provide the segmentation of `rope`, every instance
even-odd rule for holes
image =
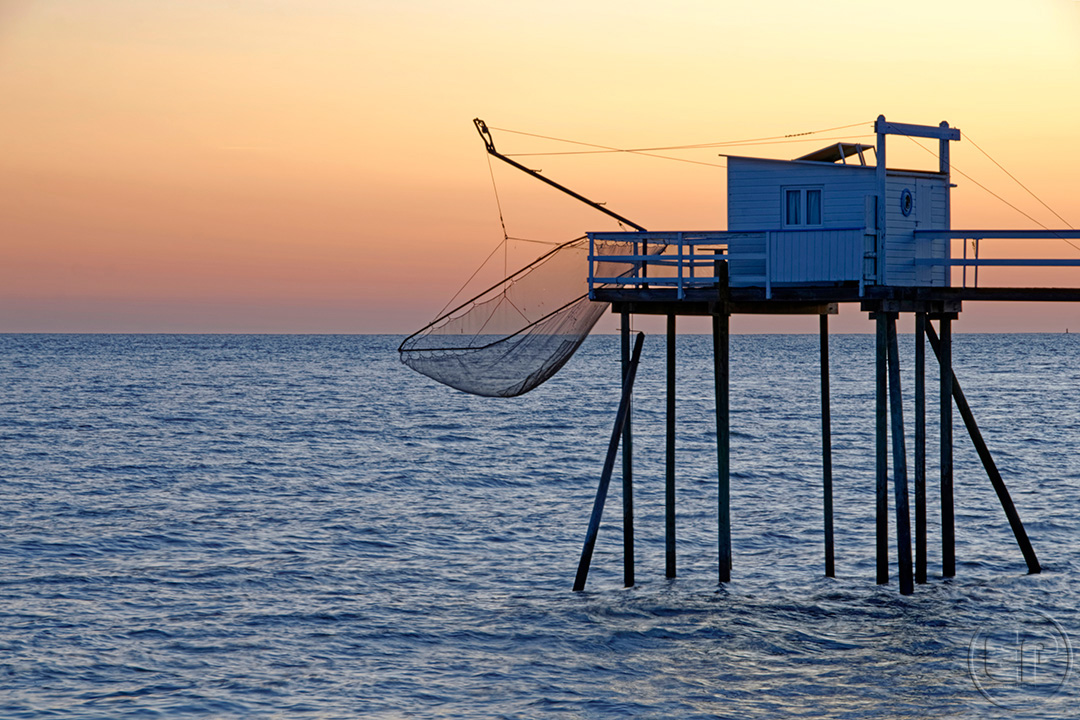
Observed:
[[[445,317],[446,310],[461,294],[464,290],[486,265],[491,259],[506,242],[504,238],[492,251],[465,282],[442,309],[436,314],[436,318],[429,324],[429,327],[439,320]]]
[[[506,276],[508,271],[508,234],[505,223],[492,165],[491,160],[491,155],[487,153],[487,161],[497,206],[498,214],[504,237],[502,245],[504,258],[504,268],[503,275]]]
[[[494,194],[496,202],[499,219],[503,232],[504,240],[508,238],[508,237],[499,195],[491,161],[491,154],[486,155]]]
[[[556,246],[562,244],[557,242],[527,238],[512,236],[508,237],[509,240],[545,245],[552,246]]]

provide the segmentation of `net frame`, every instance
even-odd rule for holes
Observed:
[[[465,392],[488,397],[515,397],[534,389],[558,372],[573,355],[606,310],[609,303],[589,300],[585,257],[575,258],[588,248],[588,237],[580,236],[559,245],[499,282],[453,308],[403,340],[398,349],[400,362],[437,381]],[[558,268],[549,266],[562,259],[572,262],[570,278],[560,278],[576,289],[569,293],[563,287],[555,299],[546,296],[545,282]],[[513,332],[484,333],[505,300],[522,317]],[[515,293],[555,307],[531,319],[508,296],[516,288]],[[608,264],[601,261],[595,273],[602,276],[620,276],[635,272],[636,264],[621,264],[612,269],[600,268]],[[594,255],[618,254],[629,245],[625,241],[595,244]],[[482,314],[489,306],[491,311],[485,320]],[[654,247],[652,252],[661,253],[664,247]]]

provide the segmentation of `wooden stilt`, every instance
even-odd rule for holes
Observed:
[[[943,316],[939,321],[941,333],[939,343],[935,345],[933,341],[933,329],[930,324],[926,324],[926,334],[931,340],[940,367],[940,487],[942,554],[942,577],[955,577],[955,523],[953,483],[953,427],[952,404],[954,377],[952,366],[951,317]]]
[[[720,583],[729,582],[732,563],[730,524],[730,441],[729,414],[729,319],[725,308],[721,308],[712,317],[714,349],[714,367],[717,423],[718,473],[718,513],[719,555],[718,562]]]
[[[573,590],[578,592],[584,589],[588,574],[610,482],[619,445],[619,441],[629,416],[630,400],[644,338],[644,333],[639,333],[635,341],[632,355],[628,363],[627,371],[624,377],[621,397],[603,469],[574,584]]]
[[[982,463],[1001,503],[1017,542],[1025,559],[1030,574],[1041,573],[1041,567],[1003,479],[1000,474],[978,427],[973,414],[960,386],[954,375],[952,383],[952,396],[955,402]],[[928,327],[928,336],[936,353],[943,344],[938,339],[932,328]]]
[[[676,391],[676,315],[670,313],[667,317],[667,396],[666,483],[665,487],[666,509],[665,519],[666,523],[665,543],[666,557],[665,565],[667,578],[676,578],[676,527],[675,468]]]
[[[633,454],[632,433],[632,401],[630,401],[623,429],[622,457],[623,473],[622,487],[623,511],[624,587],[632,587],[635,583],[634,558],[633,495],[633,484],[632,461]],[[624,310],[621,315],[622,327],[622,359],[623,377],[625,378],[631,361],[630,352],[630,313]]]
[[[888,552],[888,449],[887,356],[887,315],[879,311],[876,316],[876,515],[876,583],[887,584],[889,571]]]
[[[888,361],[894,473],[894,483],[899,581],[901,595],[911,595],[914,590],[912,563],[911,534],[905,440],[905,432],[903,420],[902,397],[896,326],[896,313],[890,313],[887,326],[888,338]]]
[[[925,335],[926,313],[918,312],[915,318],[915,443],[914,475],[915,495],[915,583],[927,583],[927,551],[926,506],[926,401],[925,378]]]
[[[822,451],[823,455],[823,504],[825,571],[826,577],[835,577],[834,550],[832,466],[831,437],[831,423],[828,330],[828,314],[821,314],[819,318],[821,384]]]

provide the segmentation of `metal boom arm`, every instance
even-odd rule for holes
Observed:
[[[516,168],[565,193],[599,211],[639,231],[645,231],[645,228],[562,185],[551,180],[498,152],[495,148],[494,142],[489,130],[483,120],[475,118],[474,123],[485,144],[488,153]]]

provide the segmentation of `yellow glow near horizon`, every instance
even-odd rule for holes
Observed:
[[[256,0],[149,3],[142,0],[38,1],[0,5],[0,331],[136,330],[408,332],[432,318],[502,238],[485,154],[470,120],[479,114],[491,125],[618,147],[664,146],[791,134],[873,120],[880,112],[897,121],[956,125],[1073,225],[1080,226],[1080,143],[1074,135],[1080,104],[1080,3],[1068,0],[1021,3],[917,0],[900,6],[831,2],[594,2]],[[724,169],[622,154],[538,157],[529,164],[652,228],[722,228],[724,223]],[[507,168],[494,167],[510,234],[559,241],[611,223]],[[954,147],[954,165],[1047,226],[1062,224],[966,141]],[[954,226],[1033,227],[1033,222],[957,176]],[[565,145],[496,132],[500,149],[510,152],[561,150]],[[730,149],[737,154],[791,157],[816,147],[811,141]],[[893,141],[898,158],[924,164],[920,149]],[[722,166],[716,150],[669,154]],[[1080,315],[1070,307],[1054,307],[1047,329]],[[992,317],[970,308],[971,329],[996,327]],[[513,249],[517,262],[543,248],[521,245]],[[999,329],[1034,329],[1010,320]]]

